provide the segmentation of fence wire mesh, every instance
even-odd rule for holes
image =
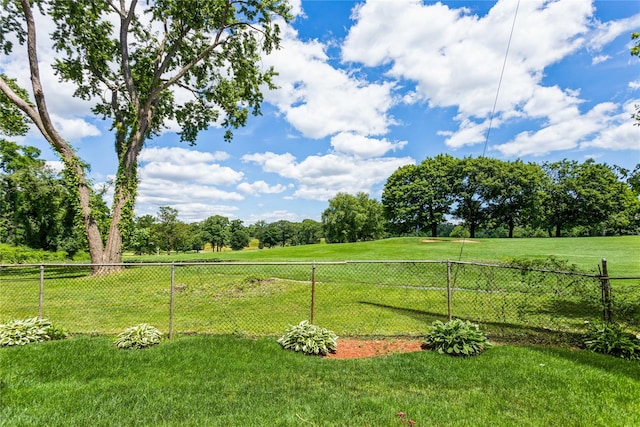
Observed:
[[[307,263],[208,263],[130,264],[108,266],[109,274],[93,274],[91,265],[22,265],[0,266],[0,321],[41,315],[72,333],[93,334],[115,334],[136,323],[149,323],[171,334],[207,333],[212,334],[238,333],[253,336],[279,336],[286,326],[307,320],[332,330],[341,336],[421,336],[433,321],[456,317],[479,323],[491,338],[503,340],[569,342],[585,331],[586,323],[600,320],[607,314],[637,330],[640,303],[638,281],[613,282],[610,301],[603,299],[603,278],[597,275],[568,272],[544,271],[474,263],[443,261],[350,261]]]

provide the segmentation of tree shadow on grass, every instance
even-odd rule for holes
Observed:
[[[582,318],[593,319],[602,316],[604,306],[593,301],[577,301],[562,299],[555,299],[551,301],[544,307],[535,310],[536,313],[551,315],[555,314],[570,318]]]
[[[575,345],[582,342],[583,334],[579,332],[571,331],[557,330],[550,328],[494,321],[487,321],[471,317],[453,316],[453,317],[480,324],[482,329],[486,331],[488,338],[492,340],[506,343],[525,344],[550,344],[554,345],[565,344]],[[446,314],[389,305],[365,301],[358,301],[358,303],[382,308],[393,312],[397,314],[409,317],[417,321],[425,324],[425,330],[435,319],[445,322],[449,319]]]
[[[419,322],[423,322],[426,325],[436,320],[447,321],[447,315],[441,313],[431,312],[423,310],[413,309],[403,307],[399,307],[386,304],[377,303],[365,301],[358,301],[359,304],[362,304],[386,309],[400,315],[411,318]]]

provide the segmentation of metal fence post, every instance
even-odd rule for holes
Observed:
[[[612,320],[612,310],[611,291],[611,287],[610,280],[608,275],[607,262],[606,258],[602,258],[602,274],[600,278],[601,282],[602,297],[603,309],[603,321],[608,322]]]
[[[43,319],[43,315],[44,293],[44,269],[45,269],[44,265],[40,265],[40,273],[39,294],[39,305],[38,314],[39,318]]]
[[[452,319],[452,297],[451,274],[451,261],[447,259],[446,263],[447,269],[447,304],[448,320],[451,321]]]
[[[312,265],[312,271],[311,292],[311,321],[310,319],[311,324],[314,324],[315,310],[315,292],[316,282],[315,278],[316,270],[316,266],[315,261]]]
[[[168,339],[172,339],[173,335],[173,331],[174,309],[174,304],[175,282],[175,264],[176,263],[172,262],[171,267],[171,274],[170,293],[169,320],[169,324]]]

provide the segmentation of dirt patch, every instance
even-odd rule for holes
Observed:
[[[445,242],[442,240],[428,239],[424,239],[420,241],[423,243],[436,243]]]
[[[385,356],[398,353],[404,353],[408,352],[421,351],[421,347],[422,341],[414,339],[388,339],[370,340],[348,339],[338,339],[336,352],[324,356],[325,358],[340,359],[352,359]]]
[[[466,239],[457,239],[459,240],[454,240],[451,242],[456,243],[480,243],[480,242],[472,240]]]

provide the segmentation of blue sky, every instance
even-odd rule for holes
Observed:
[[[232,143],[224,143],[222,130],[214,127],[201,134],[195,147],[179,143],[176,133],[170,131],[148,142],[140,157],[140,185],[136,214],[157,214],[159,206],[173,206],[185,222],[197,221],[216,214],[246,222],[314,219],[318,221],[330,198],[339,192],[355,193],[363,191],[379,199],[387,177],[398,168],[444,152],[458,157],[484,155],[501,159],[542,162],[569,159],[583,161],[591,157],[600,162],[632,168],[640,161],[640,129],[630,119],[634,104],[640,104],[640,60],[629,55],[630,33],[640,30],[640,2],[632,0],[521,0],[516,14],[517,1],[448,1],[438,2],[406,0],[348,1],[292,1],[295,20],[284,27],[282,49],[263,59],[266,66],[273,65],[280,74],[276,81],[280,88],[266,94],[261,117],[252,117],[247,127],[236,131]],[[71,88],[50,76],[45,82],[50,106],[63,133],[92,166],[91,174],[97,186],[107,181],[116,171],[113,140],[106,123],[91,118],[88,104],[70,98]],[[20,64],[24,56],[16,55],[0,60],[0,69],[28,84]],[[20,142],[42,148],[45,159],[57,160],[37,133],[31,133]],[[45,40],[41,42],[41,61],[52,59]],[[496,108],[487,142],[487,130],[495,102]],[[513,32],[505,61],[512,24]]]

